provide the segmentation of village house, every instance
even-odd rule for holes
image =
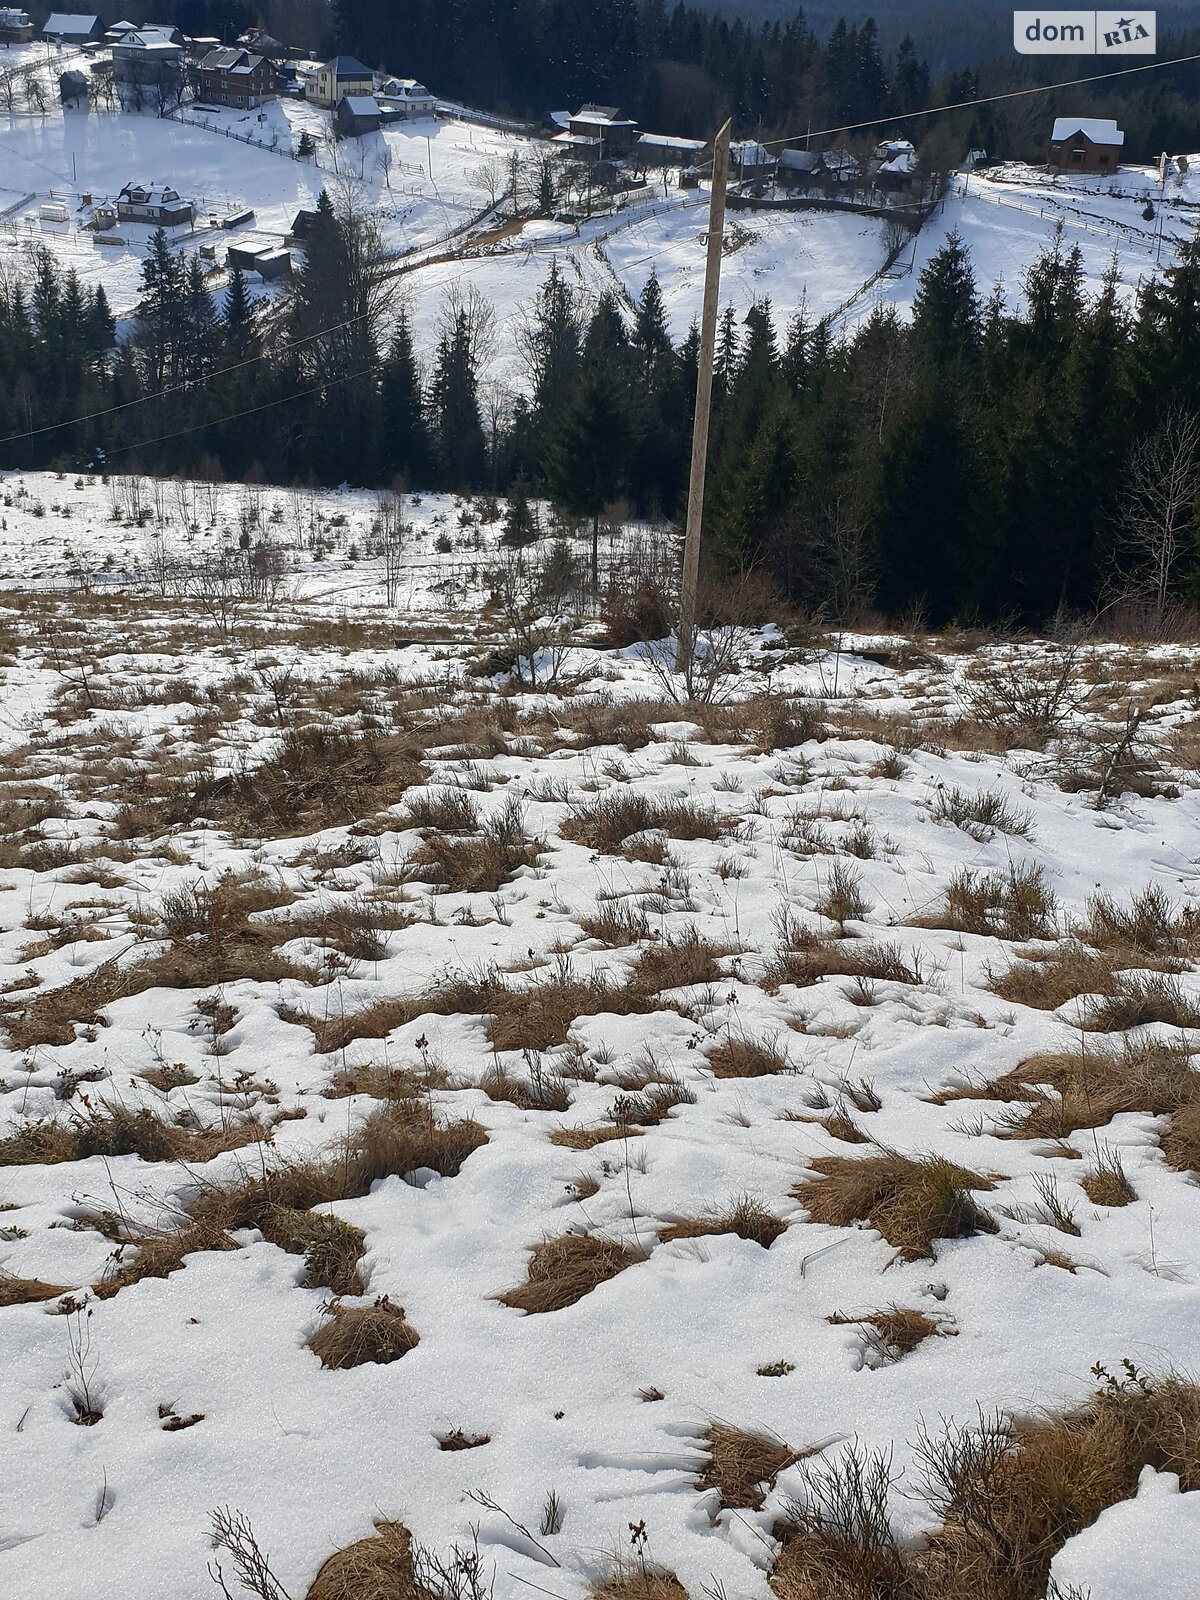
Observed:
[[[1053,124],[1049,149],[1049,165],[1057,170],[1089,174],[1114,174],[1120,161],[1125,136],[1112,119],[1058,117]]]
[[[794,149],[788,148],[781,151],[778,159],[777,178],[780,184],[788,188],[812,188],[820,185],[821,152],[808,149]]]
[[[277,96],[277,76],[274,64],[264,56],[255,54],[244,48],[231,47],[214,49],[200,62],[197,72],[199,98],[206,103],[245,109],[257,108]]]
[[[344,136],[359,137],[367,133],[379,131],[382,123],[381,107],[372,95],[345,95],[338,103],[335,113],[335,120],[339,133]]]
[[[896,140],[882,142],[876,149],[875,156],[877,164],[874,175],[875,186],[884,192],[907,192],[913,188],[918,168],[918,159],[915,148],[909,140]]]
[[[761,143],[751,140],[732,142],[729,149],[730,174],[735,181],[749,183],[761,183],[774,177],[776,166],[775,159]]]
[[[164,31],[144,29],[125,34],[111,49],[113,83],[146,86],[178,86],[182,83],[184,49]]]
[[[43,38],[59,43],[81,45],[99,38],[102,30],[98,16],[86,14],[51,13],[42,29]]]
[[[172,227],[191,222],[194,214],[193,205],[183,200],[173,188],[163,185],[141,185],[132,183],[126,185],[119,194],[116,206],[118,219],[123,222],[145,223],[153,226]]]
[[[322,65],[309,81],[308,98],[316,104],[327,109],[334,109],[345,96],[370,96],[374,88],[374,73],[352,56],[340,55]]]
[[[29,42],[33,37],[34,25],[28,13],[18,8],[0,7],[0,43],[7,44]]]
[[[436,108],[436,97],[421,83],[413,79],[392,79],[387,80],[379,90],[377,97],[386,118],[391,112],[391,121],[433,116]]]
[[[707,151],[707,143],[703,140],[686,138],[678,136],[644,133],[637,139],[636,150],[637,155],[645,167],[685,167],[697,163]]]
[[[638,134],[637,122],[622,116],[619,107],[586,104],[570,116],[567,131],[555,136],[555,142],[567,146],[597,162],[622,158],[633,151]]]

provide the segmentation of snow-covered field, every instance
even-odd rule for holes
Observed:
[[[793,1595],[778,1537],[791,1505],[856,1448],[891,1452],[891,1526],[906,1549],[936,1527],[919,1460],[920,1429],[1070,1410],[1130,1361],[1151,1378],[1200,1365],[1194,1050],[1200,1026],[1200,786],[1193,651],[1180,648],[747,633],[717,702],[685,703],[651,647],[602,650],[581,630],[537,693],[495,671],[503,624],[479,572],[454,603],[381,605],[370,497],[198,488],[186,508],[142,483],[145,526],[129,528],[130,483],[115,519],[105,484],[7,476],[0,600],[0,1409],[0,1592],[32,1600],[203,1600],[214,1509],[247,1516],[285,1595],[300,1600],[329,1556],[392,1521],[463,1579],[477,1539],[480,1594],[581,1600],[644,1549],[695,1597]],[[1196,1495],[1137,1465],[1118,1502],[1056,1555],[1055,1575],[1099,1600],[1185,1600],[1200,1556]],[[301,565],[272,605],[155,596],[156,521],[170,554],[201,568],[245,525],[291,546]],[[431,497],[412,508],[408,594],[435,594],[438,562],[491,561],[495,530],[467,506]],[[433,611],[449,642],[397,644],[398,619]],[[843,1187],[884,1163],[909,1206]]]

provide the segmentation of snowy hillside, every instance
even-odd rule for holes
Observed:
[[[375,586],[369,497],[197,486],[105,484],[6,477],[7,588],[0,602],[0,1461],[19,1493],[0,1516],[0,1588],[25,1600],[56,1600],[85,1571],[89,1600],[204,1600],[215,1560],[234,1594],[248,1529],[270,1558],[274,1599],[393,1592],[438,1594],[616,1596],[612,1583],[672,1571],[687,1592],[804,1599],[805,1517],[857,1463],[878,1475],[896,1563],[945,1537],[921,1442],[978,1426],[1039,1492],[1036,1417],[1071,1413],[1070,1440],[1127,1427],[1120,1471],[1088,1465],[1091,1513],[1062,1522],[1030,1561],[1107,1600],[1186,1600],[1197,1554],[1195,1449],[1173,1431],[1200,1356],[1196,1250],[1198,779],[1194,654],[1186,649],[761,633],[740,636],[718,699],[688,704],[655,647],[548,649],[536,692],[509,676],[487,582],[437,597],[434,539],[494,561],[494,535],[465,504],[419,503],[401,592],[435,595],[447,642],[403,644]],[[307,553],[275,598],[156,598],[158,549],[204,573],[243,522]],[[336,1588],[351,1568],[393,1588]]]

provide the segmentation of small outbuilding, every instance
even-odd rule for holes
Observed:
[[[372,95],[346,95],[339,101],[335,113],[335,120],[338,130],[343,136],[356,137],[379,130],[382,124],[382,112],[378,102]]]

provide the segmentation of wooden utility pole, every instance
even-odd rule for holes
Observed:
[[[731,121],[726,122],[715,138],[706,265],[685,542],[683,562],[680,617],[677,632],[676,672],[683,672],[690,663],[693,650],[697,588],[716,337]]]

